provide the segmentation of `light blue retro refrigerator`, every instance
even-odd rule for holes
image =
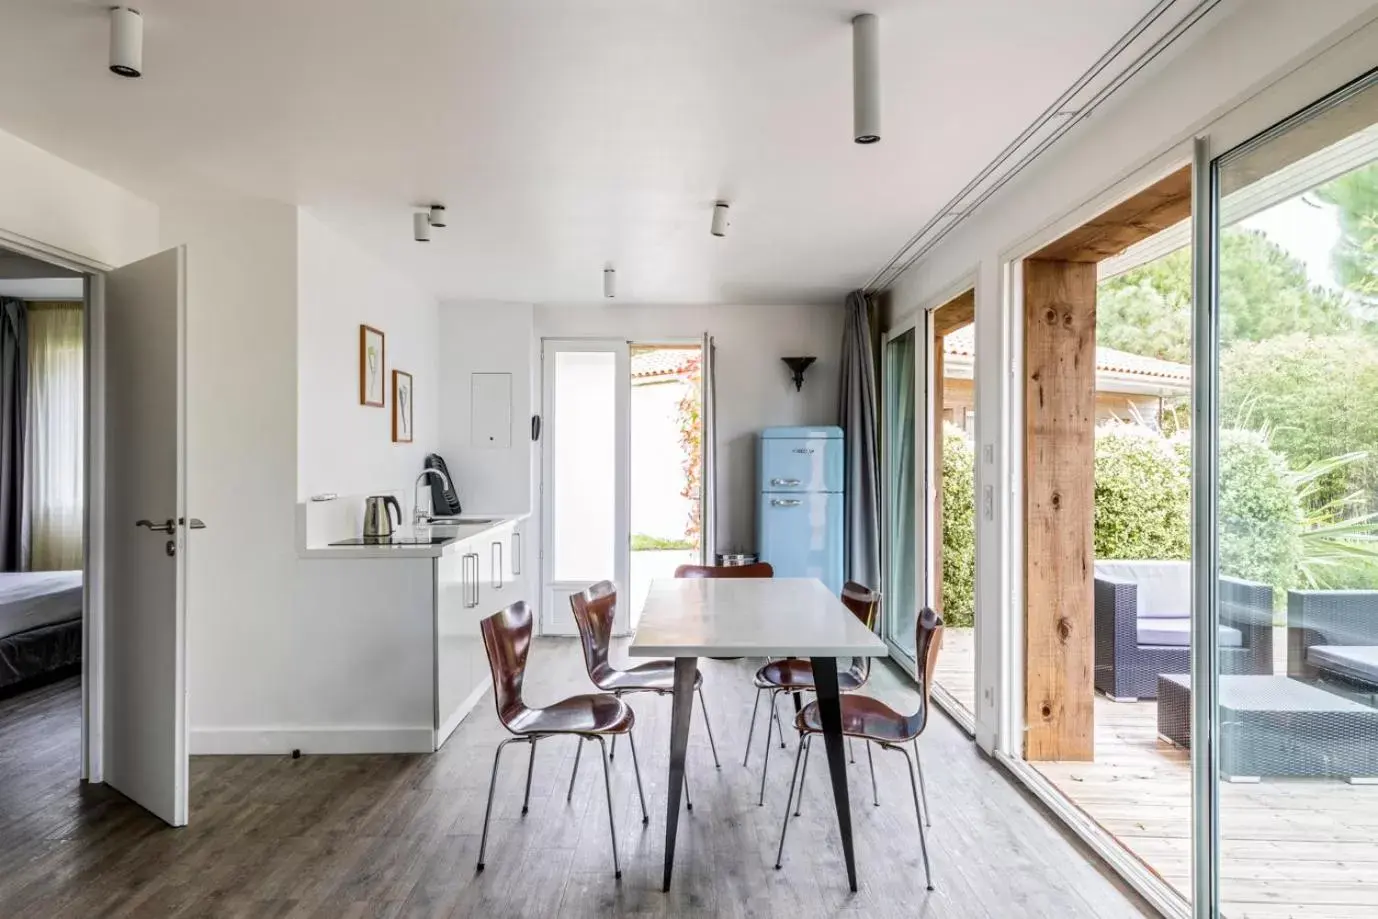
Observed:
[[[758,526],[760,559],[771,564],[777,577],[812,577],[821,580],[834,595],[840,593],[843,580],[844,463],[843,432],[839,427],[824,426],[818,427],[771,427],[760,432],[758,461],[759,493]]]

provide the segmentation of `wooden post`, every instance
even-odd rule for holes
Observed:
[[[1024,261],[1025,337],[1025,431],[1026,565],[1025,575],[1026,717],[1025,758],[1030,761],[1092,761],[1094,754],[1094,646],[1093,575],[1096,263],[1037,259]]]

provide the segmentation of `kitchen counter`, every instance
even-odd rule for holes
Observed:
[[[480,536],[489,531],[524,520],[530,515],[529,514],[485,515],[468,521],[462,518],[416,527],[406,526],[398,530],[391,542],[351,542],[355,537],[349,537],[350,544],[343,544],[338,540],[299,546],[299,555],[304,558],[327,559],[400,558],[440,558],[448,546]]]

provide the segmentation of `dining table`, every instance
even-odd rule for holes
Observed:
[[[884,657],[888,647],[816,578],[710,578],[706,579],[653,579],[628,654],[634,658],[673,658],[675,663],[664,859],[663,890],[670,890],[698,658],[738,657],[807,658],[811,663],[849,887],[855,893],[857,884],[838,683],[838,658]]]

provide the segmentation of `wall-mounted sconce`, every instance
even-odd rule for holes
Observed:
[[[784,357],[780,359],[789,367],[797,391],[801,391],[805,371],[817,360],[815,356],[796,356],[794,357]]]

